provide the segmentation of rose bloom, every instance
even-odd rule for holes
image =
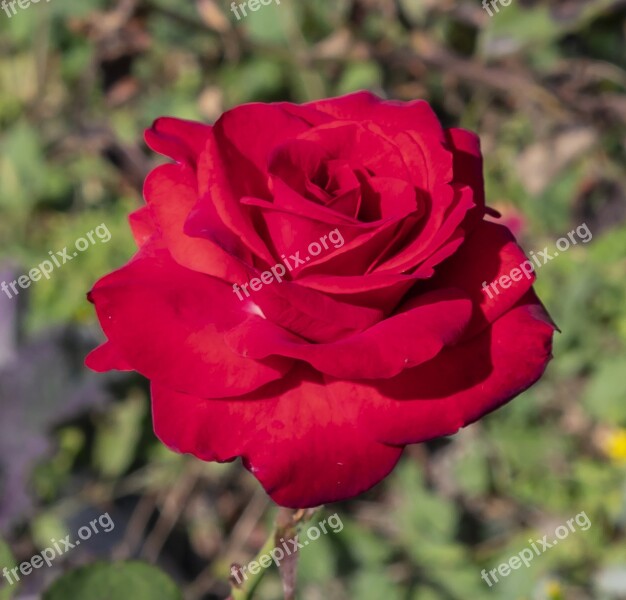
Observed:
[[[129,217],[139,250],[128,264],[98,281],[89,295],[108,340],[86,359],[92,370],[135,370],[150,380],[155,433],[170,448],[209,461],[230,461],[239,457],[278,505],[304,507],[350,498],[372,487],[393,469],[406,445],[452,434],[521,393],[541,376],[550,358],[554,326],[532,289],[533,275],[512,278],[491,299],[482,287],[515,270],[527,259],[507,227],[484,220],[486,212],[480,147],[477,135],[463,129],[444,129],[426,101],[394,102],[364,92],[306,104],[247,104],[225,112],[213,126],[170,118],[159,118],[145,134],[149,147],[175,161],[153,169],[144,185],[146,205]]]

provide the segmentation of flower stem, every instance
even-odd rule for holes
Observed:
[[[265,573],[266,569],[261,569],[255,574],[251,574],[246,578],[241,586],[237,586],[233,585],[229,600],[251,600],[257,587],[261,581]],[[256,555],[254,560],[259,557],[269,553],[275,546],[274,535],[270,535],[262,547]]]
[[[284,544],[293,539],[297,540],[299,526],[310,520],[318,509],[289,509],[280,507],[277,513],[273,531],[255,557],[255,562],[258,558],[268,555],[276,548],[285,548]],[[285,600],[294,600],[296,588],[297,566],[299,556],[297,551],[287,554],[280,562],[279,567]],[[256,589],[264,576],[266,569],[262,568],[255,574],[249,573],[240,586],[233,583],[230,600],[252,600]]]

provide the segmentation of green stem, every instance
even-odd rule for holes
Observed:
[[[263,568],[255,574],[250,574],[240,587],[233,586],[230,600],[252,600],[255,590],[261,581],[267,569]],[[254,560],[259,557],[269,553],[275,546],[275,535],[274,530],[256,555]]]
[[[297,537],[298,528],[300,525],[309,521],[318,509],[296,510],[280,508],[276,516],[275,524],[271,533],[261,549],[257,553],[253,560],[268,554],[278,545],[281,538],[287,539]],[[255,575],[248,571],[249,575],[241,585],[233,585],[229,600],[252,600],[256,589],[260,583],[267,569],[262,567]],[[280,575],[284,578],[284,572]],[[297,560],[296,556],[292,557]]]

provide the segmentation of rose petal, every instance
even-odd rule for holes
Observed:
[[[342,404],[347,399],[361,406],[360,426],[377,432],[377,440],[400,445],[420,442],[453,433],[510,400],[532,385],[541,377],[551,357],[552,338],[555,327],[531,290],[515,308],[496,321],[493,326],[467,342],[446,349],[430,361],[404,372],[392,379],[370,384],[328,379],[328,390],[335,404]]]
[[[154,429],[160,440],[173,450],[192,454],[204,460],[225,462],[241,456],[246,467],[262,484],[274,501],[283,506],[305,508],[353,497],[375,485],[391,471],[402,453],[402,449],[375,442],[367,428],[355,426],[359,419],[359,406],[350,402],[330,403],[326,388],[318,375],[310,369],[300,368],[279,384],[271,384],[252,397],[241,401],[207,400],[174,392],[160,385],[152,384]]]
[[[232,183],[241,191],[241,195],[253,195],[260,190],[256,185],[258,178],[265,184],[270,155],[277,147],[305,132],[311,128],[310,122],[302,116],[303,112],[313,113],[307,110],[297,111],[286,103],[263,104],[259,103],[250,103],[232,109],[224,113],[214,125],[215,138],[223,158],[229,162],[227,166],[229,173],[240,174],[240,179]],[[255,181],[248,181],[242,176],[241,168],[244,168],[249,176],[255,177]],[[199,171],[212,169],[211,164],[205,161]],[[316,119],[328,120],[316,112]]]
[[[216,243],[228,252],[243,260],[252,253],[268,265],[273,264],[274,260],[265,243],[259,234],[250,209],[240,203],[241,198],[268,187],[265,175],[259,181],[260,173],[233,151],[226,142],[218,140],[215,135],[210,135],[198,169],[199,197],[185,224],[185,233],[193,237],[204,238]]]
[[[154,151],[171,158],[180,163],[184,163],[195,167],[211,130],[210,126],[197,122],[167,117],[163,117],[154,121],[152,127],[146,130],[144,135],[147,145]]]
[[[423,100],[416,100],[408,102],[384,100],[367,91],[360,91],[340,97],[313,102],[303,105],[307,109],[312,108],[329,115],[336,119],[352,121],[374,121],[376,125],[391,133],[402,132],[408,130],[415,130],[443,141],[443,130],[436,115],[428,103]]]
[[[95,305],[102,328],[129,365],[148,378],[177,390],[209,397],[235,396],[248,392],[284,375],[291,368],[292,361],[287,359],[272,359],[260,362],[244,358],[233,352],[225,343],[224,335],[227,330],[237,325],[248,316],[234,294],[232,288],[216,279],[182,268],[163,250],[152,250],[147,244],[130,263],[98,281],[88,296]]]
[[[144,187],[144,195],[155,220],[159,225],[164,241],[172,256],[179,264],[190,269],[211,275],[230,282],[238,282],[245,278],[246,272],[239,261],[227,253],[217,244],[211,240],[190,237],[184,233],[184,226],[187,218],[197,201],[197,191],[194,171],[184,165],[168,164],[156,168],[147,177]]]
[[[483,176],[483,162],[480,144],[480,140],[476,134],[468,130],[451,128],[446,130],[446,137],[453,151],[454,161],[454,181],[469,185],[473,191],[473,196],[477,209],[473,211],[471,217],[475,222],[467,225],[471,228],[482,220],[485,213],[485,194]]]
[[[389,258],[380,260],[375,272],[405,272],[416,267],[435,253],[438,249],[452,238],[463,224],[469,211],[475,207],[472,189],[468,186],[454,186],[446,187],[446,195],[440,197],[433,207],[433,211],[423,219],[424,225],[411,242],[400,249],[394,248],[388,251]]]
[[[111,370],[126,371],[133,371],[134,369],[110,340],[103,344],[92,351],[87,357],[85,361],[86,366],[96,372],[103,373]]]
[[[484,288],[483,284],[490,284],[508,274],[528,260],[508,229],[501,225],[482,221],[455,254],[438,269],[434,277],[423,284],[419,291],[433,290],[453,285],[465,291],[472,300],[475,309],[472,323],[468,329],[468,335],[473,335],[511,309],[530,289],[535,279],[534,272],[528,278],[520,272],[520,281],[512,282],[507,289],[498,287],[499,293],[495,294],[492,288]]]
[[[140,248],[149,240],[151,236],[158,232],[149,207],[148,206],[144,206],[129,215],[129,223],[134,238],[138,248]]]
[[[552,329],[539,305],[529,296],[527,305],[521,305],[495,325],[493,330],[461,348],[450,349],[436,358],[437,364],[426,363],[376,387],[372,385],[328,378],[325,386],[316,371],[304,366],[292,370],[288,376],[238,400],[209,400],[174,392],[158,384],[151,385],[155,434],[171,449],[192,454],[206,461],[229,461],[239,456],[276,502],[284,506],[303,508],[350,498],[368,489],[386,476],[400,457],[402,445],[453,433],[485,413],[494,409],[530,385],[541,375],[550,357]],[[491,352],[493,370],[485,373],[484,348]]]
[[[364,168],[375,175],[381,177],[390,177],[406,181],[411,181],[411,174],[398,148],[376,130],[370,123],[345,122],[331,122],[306,131],[300,135],[298,139],[313,142],[323,148],[331,158],[347,161],[354,168]]]
[[[353,302],[343,302],[330,296],[289,281],[283,281],[264,285],[259,291],[250,293],[250,298],[243,302],[249,313],[256,314],[260,311],[268,320],[304,338],[317,342],[332,341],[350,334],[366,329],[384,317],[384,311],[379,307],[360,306]]]
[[[404,370],[431,359],[446,346],[455,343],[461,336],[472,315],[472,305],[468,298],[455,290],[442,290],[423,295],[401,307],[396,314],[360,333],[340,339],[332,343],[312,344],[289,333],[264,319],[252,318],[226,335],[227,342],[240,354],[257,359],[264,359],[270,356],[284,356],[305,361],[321,372],[346,379],[372,379],[393,377]]]

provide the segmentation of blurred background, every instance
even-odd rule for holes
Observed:
[[[483,143],[487,196],[528,252],[541,250],[585,222],[594,239],[572,247],[539,270],[537,290],[562,331],[555,340],[554,359],[542,381],[512,403],[454,437],[408,449],[399,466],[385,482],[356,500],[324,508],[311,523],[338,512],[345,527],[340,533],[325,535],[301,552],[298,597],[307,600],[475,600],[614,600],[626,597],[626,2],[622,0],[517,0],[484,10],[478,0],[280,0],[238,19],[226,1],[213,0],[43,0],[37,4],[0,8],[0,281],[11,281],[104,223],[113,237],[107,244],[98,240],[68,264],[11,298],[0,291],[0,568],[14,566],[108,512],[116,528],[99,534],[12,586],[0,577],[0,600],[127,600],[219,600],[229,596],[229,565],[249,562],[268,538],[276,510],[241,464],[207,465],[167,451],[152,434],[146,381],[131,375],[94,375],[81,366],[85,355],[99,340],[94,314],[84,295],[96,279],[125,262],[135,251],[126,216],[141,204],[142,178],[162,159],[146,151],[141,134],[157,116],[167,115],[213,122],[223,110],[243,102],[285,100],[300,102],[365,88],[394,99],[427,98],[445,125],[476,130]],[[504,561],[583,511],[592,523],[490,588],[479,575]],[[270,567],[253,597],[270,600],[282,598],[278,572]]]

